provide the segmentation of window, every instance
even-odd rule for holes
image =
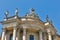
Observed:
[[[34,35],[30,35],[29,40],[34,40]]]
[[[13,35],[11,33],[10,38],[10,40],[13,40]]]

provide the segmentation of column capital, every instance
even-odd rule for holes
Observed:
[[[23,27],[23,31],[25,29],[26,31],[27,27]]]
[[[17,29],[17,27],[13,27],[13,29]]]
[[[7,29],[6,28],[2,28],[2,31],[6,31]]]
[[[39,32],[43,32],[44,31],[40,29]]]
[[[27,28],[23,28],[23,30],[25,29]]]
[[[47,32],[50,33],[51,33],[51,31],[48,27]]]

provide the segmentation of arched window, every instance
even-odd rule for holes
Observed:
[[[30,35],[29,40],[34,40],[34,35]]]
[[[9,40],[13,40],[13,35],[11,33],[10,38]]]

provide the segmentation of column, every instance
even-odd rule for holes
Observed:
[[[51,33],[48,33],[49,40],[53,40],[51,38]]]
[[[11,39],[10,38],[10,34],[8,32],[7,36],[7,40]]]
[[[44,32],[44,40],[48,40],[46,38],[46,32]]]
[[[5,33],[5,40],[7,40],[7,35]]]
[[[42,31],[39,31],[39,34],[40,40],[44,40],[42,38]]]
[[[20,29],[17,30],[17,35],[16,40],[20,40]]]
[[[48,34],[49,40],[52,40],[51,33],[51,31],[49,29],[47,30]]]
[[[2,31],[2,36],[1,40],[5,40],[5,38],[6,28],[3,28]]]
[[[26,28],[23,28],[23,40],[26,40]]]
[[[13,29],[13,40],[16,40],[16,32],[17,28],[15,26]]]

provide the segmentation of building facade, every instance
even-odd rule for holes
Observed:
[[[32,8],[31,7],[30,14],[27,13],[25,16],[21,17],[18,16],[18,9],[16,9],[15,14],[14,16],[8,16],[8,12],[7,10],[5,15],[6,17],[5,16],[4,21],[0,22],[3,26],[2,31],[2,33],[1,40],[57,40],[56,33],[57,32],[53,25],[52,26],[52,21],[49,21],[48,19],[48,15],[46,18],[46,22],[44,22],[40,19],[39,19],[38,15],[35,15],[34,13],[34,9]]]

